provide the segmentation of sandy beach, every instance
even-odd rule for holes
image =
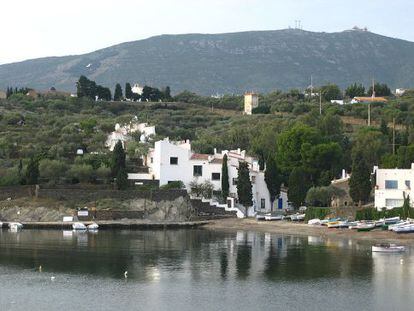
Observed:
[[[310,236],[308,235],[322,237],[344,239],[342,238],[381,242],[396,242],[404,244],[414,244],[414,233],[403,234],[399,234],[390,231],[378,229],[368,232],[360,232],[346,228],[342,229],[334,229],[323,226],[313,226],[302,223],[283,221],[275,221],[271,222],[263,221],[257,221],[254,219],[239,219],[231,218],[211,221],[203,227],[210,230],[225,231],[229,230],[233,231],[237,230],[254,231],[281,234],[295,235]]]

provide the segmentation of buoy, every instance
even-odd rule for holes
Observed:
[[[125,271],[124,274],[124,278],[128,278],[128,271]]]
[[[53,275],[51,278],[51,281],[54,281],[55,279],[55,277]]]

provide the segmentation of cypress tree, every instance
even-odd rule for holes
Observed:
[[[34,158],[32,156],[29,161],[26,172],[26,183],[30,185],[33,185],[38,183],[39,171],[39,165],[38,161]]]
[[[354,157],[353,161],[351,177],[349,183],[349,189],[350,195],[354,202],[358,202],[359,206],[360,206],[362,202],[366,202],[369,198],[371,191],[370,170],[361,152],[358,152]]]
[[[280,194],[281,180],[276,161],[273,157],[270,157],[266,164],[265,176],[265,180],[270,196],[271,207],[271,211],[273,211],[273,205],[275,200]]]
[[[116,178],[119,172],[122,168],[125,169],[126,165],[126,157],[125,152],[122,145],[122,142],[119,140],[116,144],[113,151],[112,156],[112,168],[111,166],[112,172],[112,176]]]
[[[223,157],[222,170],[221,176],[222,174],[221,184],[222,194],[223,200],[226,200],[229,194],[229,183],[228,164],[228,159],[226,153]]]
[[[128,185],[128,176],[124,167],[121,167],[118,172],[116,176],[116,181],[117,189],[119,190],[123,190],[127,189]]]
[[[118,101],[122,100],[123,94],[121,85],[118,83],[117,83],[115,88],[114,97],[114,101]]]
[[[125,98],[131,100],[133,99],[133,94],[132,90],[131,85],[130,83],[126,83],[125,88]]]
[[[248,208],[253,205],[252,201],[253,197],[252,192],[252,185],[250,179],[248,164],[247,162],[239,162],[238,174],[237,189],[238,199],[239,203],[243,205],[245,208],[245,215],[247,218],[248,214]]]

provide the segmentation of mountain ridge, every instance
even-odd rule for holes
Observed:
[[[62,90],[74,92],[76,80],[83,74],[99,83],[113,88],[116,83],[135,82],[160,87],[169,85],[175,93],[186,89],[202,94],[242,93],[247,90],[266,92],[276,89],[303,88],[310,84],[310,75],[314,77],[315,86],[331,82],[344,87],[354,82],[368,84],[372,77],[393,87],[410,87],[414,78],[414,43],[409,41],[357,30],[330,33],[322,32],[313,32],[295,29],[249,31],[220,34],[202,34],[160,35],[141,40],[125,42],[84,54],[64,56],[53,56],[0,65],[0,89],[10,86],[27,86],[39,89],[48,89],[52,86]]]

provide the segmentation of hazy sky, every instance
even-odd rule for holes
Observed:
[[[141,39],[160,34],[193,33],[216,33],[252,30],[269,30],[286,28],[295,25],[295,20],[301,20],[304,30],[334,32],[352,28],[355,24],[361,27],[367,26],[371,31],[385,35],[414,41],[414,20],[413,16],[414,0],[227,0],[51,0],[1,0],[0,7],[0,64],[32,58],[84,53],[119,43]]]

